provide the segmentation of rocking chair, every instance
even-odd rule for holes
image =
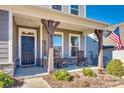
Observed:
[[[77,64],[79,67],[82,63],[84,66],[88,66],[88,62],[86,57],[84,57],[84,51],[78,51],[77,54]]]
[[[61,58],[60,51],[55,49],[54,50],[54,64],[55,68],[62,68],[66,66],[67,66],[67,64],[66,60],[63,59],[65,58]]]

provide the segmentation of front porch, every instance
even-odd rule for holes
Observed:
[[[86,58],[86,38],[85,40],[86,35],[92,33],[96,32],[95,33],[98,38],[99,44],[99,55],[98,59],[99,67],[102,67],[102,61],[103,63],[102,57],[103,53],[102,48],[103,38],[102,40],[103,31],[107,25],[107,24],[96,22],[92,20],[87,19],[65,14],[54,12],[56,13],[51,12],[50,10],[38,9],[39,11],[38,13],[37,8],[30,7],[23,8],[26,11],[27,8],[32,8],[32,11],[23,12],[22,11],[22,6],[20,10],[20,8],[16,8],[16,6],[13,6],[13,10],[12,14],[13,18],[13,22],[12,41],[12,47],[13,56],[12,54],[13,61],[17,67],[18,66],[22,67],[25,65],[37,65],[36,59],[46,60],[47,59],[48,68],[47,69],[48,72],[52,72],[54,69],[54,54],[53,49],[59,50],[61,59],[62,58],[76,58],[77,56],[77,51],[84,51],[83,57]],[[30,12],[35,11],[36,14],[34,15],[33,16]],[[76,68],[74,67],[78,68],[80,67],[74,66],[70,69]],[[16,60],[20,60],[18,62],[14,61]]]
[[[18,68],[17,68],[16,72],[18,73],[18,72],[23,74],[27,68],[24,68],[22,67],[26,65],[35,65],[35,66],[39,64],[42,65],[45,59],[48,67],[48,57],[49,43],[48,34],[43,24],[39,21],[41,19],[37,18],[28,16],[24,16],[20,14],[15,14],[13,18],[14,18],[13,21],[13,59],[16,60],[15,63]],[[56,29],[53,38],[53,46],[58,52],[59,50],[59,58],[67,59],[66,60],[66,61],[69,65],[67,66],[73,65],[77,63],[77,57],[76,59],[77,54],[75,53],[79,50],[81,50],[84,52],[83,57],[86,56],[85,49],[85,33],[84,35],[82,31],[80,31],[81,29],[86,30],[88,30],[87,29],[80,26],[73,27],[73,25],[65,23],[60,23],[59,27]],[[37,71],[36,69],[36,72],[41,73],[46,72],[47,68],[44,70],[41,65],[41,68],[33,67],[32,67],[33,69],[32,70],[36,68],[43,71]],[[70,40],[73,39],[76,41],[73,41],[76,45],[71,46],[72,41]],[[34,58],[27,55],[27,54],[25,55],[26,50],[29,55],[34,56],[35,59],[31,59]],[[31,75],[34,74],[35,70],[30,73]],[[36,60],[38,59],[41,60],[40,63]],[[71,69],[74,67],[79,68],[76,66],[72,66]],[[92,33],[92,29],[89,29],[88,33],[90,30]],[[26,46],[27,48],[28,46],[28,51],[27,50]],[[23,69],[25,70],[23,72],[22,68]],[[70,26],[72,27],[68,27],[68,25]],[[28,44],[25,43],[28,42]],[[70,50],[73,49],[73,51]],[[27,61],[27,62],[25,61],[26,59]],[[35,54],[30,54],[33,53]],[[20,72],[19,70],[20,68]],[[27,74],[28,76],[28,73]]]

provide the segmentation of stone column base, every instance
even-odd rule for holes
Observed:
[[[13,76],[14,74],[14,67],[13,63],[9,63],[11,64],[7,63],[3,64],[5,63],[1,64],[0,65],[0,70],[6,73],[8,73],[8,74]]]

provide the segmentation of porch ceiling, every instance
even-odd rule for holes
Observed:
[[[20,15],[15,14],[17,15],[14,15],[14,20],[16,25],[28,27],[32,27],[36,28],[40,27],[41,24],[42,26],[41,19],[39,18],[26,16]],[[61,22],[60,21],[60,26],[59,24],[58,28],[63,29],[65,29],[75,31],[79,31],[84,33],[85,34],[94,33],[94,31],[95,29],[88,27],[80,25],[72,24]]]

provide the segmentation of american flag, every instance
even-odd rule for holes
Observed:
[[[116,28],[116,29],[109,34],[109,37],[116,42],[117,48],[119,51],[122,47],[122,42],[120,36],[119,27]]]

